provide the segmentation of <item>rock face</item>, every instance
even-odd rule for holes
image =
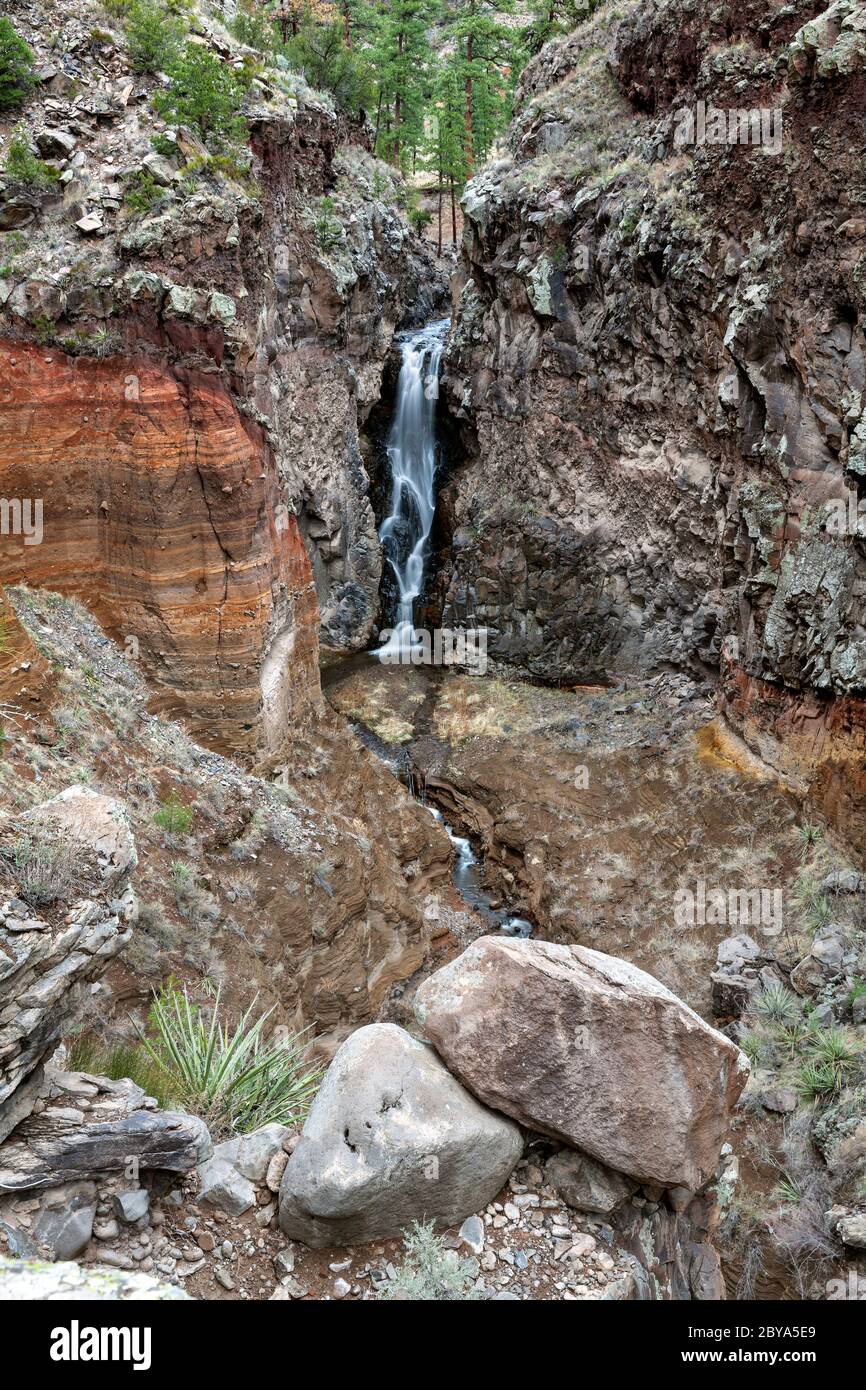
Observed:
[[[287,1235],[315,1247],[353,1243],[398,1235],[415,1220],[434,1219],[446,1226],[457,1224],[493,1199],[520,1156],[523,1141],[516,1125],[482,1107],[449,1073],[430,1048],[392,1024],[377,1024],[358,1030],[338,1050],[312,1108],[299,1143],[287,1163],[280,1189],[279,1225]]]
[[[19,1192],[80,1181],[107,1174],[124,1172],[133,1160],[139,1170],[161,1170],[184,1174],[207,1161],[213,1150],[206,1124],[195,1116],[155,1109],[152,1100],[148,1109],[143,1091],[128,1080],[110,1082],[103,1078],[93,1078],[96,1097],[87,1110],[75,1107],[74,1098],[61,1090],[18,1126],[0,1149],[0,1192]]]
[[[0,485],[6,498],[42,499],[41,542],[32,545],[26,535],[5,537],[0,556],[0,580],[58,589],[87,603],[126,653],[142,660],[159,687],[155,706],[168,714],[188,713],[201,736],[235,750],[279,744],[289,726],[318,709],[317,610],[312,574],[295,517],[288,511],[274,461],[261,430],[242,417],[219,378],[170,368],[137,355],[101,363],[0,340]]]
[[[862,24],[854,4],[696,7],[684,0],[641,0],[624,12],[601,9],[570,36],[546,46],[522,74],[505,154],[470,183],[464,199],[466,227],[447,370],[447,393],[475,457],[456,483],[453,558],[443,624],[488,627],[491,657],[549,679],[567,681],[669,666],[722,671],[725,708],[754,746],[809,779],[824,808],[863,848],[866,651],[860,623],[866,568],[864,545],[864,221],[849,135],[862,104]],[[766,116],[760,139],[730,138],[730,120],[751,109]],[[726,139],[697,131],[700,102],[724,116]]]
[[[108,962],[129,941],[136,907],[128,878],[138,859],[123,804],[85,787],[70,787],[56,797],[0,827],[0,881],[5,901],[0,902],[0,1142],[33,1107],[41,1082],[42,1063],[79,1009],[83,986],[97,980]],[[48,895],[46,905],[33,908],[25,897],[38,889],[40,899]],[[66,846],[66,854],[52,863],[51,855],[58,842]],[[60,916],[49,894],[55,889],[63,902]]]
[[[582,947],[484,937],[421,984],[416,996],[416,1016],[447,1065],[483,1103],[512,1116],[524,1125],[564,1140],[616,1171],[665,1187],[699,1188],[714,1174],[734,1105],[746,1081],[749,1066],[741,1052],[653,978],[622,960]]]
[[[160,708],[189,715],[201,737],[235,752],[262,753],[278,746],[288,729],[318,709],[317,632],[321,607],[327,640],[348,648],[366,643],[376,616],[382,559],[359,440],[365,418],[379,397],[384,367],[397,326],[431,317],[446,288],[430,252],[399,211],[393,172],[369,156],[369,133],[294,76],[262,71],[244,108],[252,163],[249,179],[218,171],[195,136],[181,127],[173,153],[155,155],[146,76],[131,74],[125,43],[117,42],[113,79],[100,74],[101,104],[95,120],[90,92],[36,90],[22,116],[57,160],[64,181],[42,195],[25,195],[0,174],[0,228],[29,225],[27,238],[0,280],[0,488],[5,498],[43,501],[42,537],[4,534],[0,579],[50,585],[89,604],[112,636],[132,647],[158,685]],[[21,22],[39,62],[51,58],[51,12],[39,0]],[[158,202],[142,211],[123,204],[124,184],[144,167],[159,186]],[[206,22],[201,42],[238,66],[250,51]],[[90,51],[69,60],[92,66]],[[134,81],[144,101],[129,101]]]

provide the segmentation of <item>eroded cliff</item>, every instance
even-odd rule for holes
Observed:
[[[815,780],[818,790],[849,782],[862,761],[866,653],[861,619],[866,567],[863,543],[864,217],[858,130],[865,96],[862,7],[853,3],[696,7],[670,0],[599,9],[577,32],[543,50],[523,75],[515,118],[503,154],[470,185],[464,201],[467,221],[449,366],[449,391],[476,457],[457,489],[453,563],[444,619],[489,626],[493,657],[545,680],[568,682],[669,667],[722,676],[724,708],[764,755]]]

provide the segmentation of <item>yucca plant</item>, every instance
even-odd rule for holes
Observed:
[[[812,846],[819,842],[822,837],[822,832],[820,827],[808,823],[804,823],[799,830],[801,845],[801,858],[805,859]]]
[[[822,1031],[816,1036],[812,1045],[813,1056],[822,1064],[830,1067],[842,1077],[854,1067],[860,1050],[856,1043],[844,1028],[832,1027]]]
[[[148,1019],[155,1038],[142,1034],[142,1044],[156,1064],[168,1074],[182,1103],[214,1125],[243,1134],[272,1122],[291,1126],[303,1122],[321,1078],[321,1068],[305,1059],[310,1038],[304,1033],[265,1043],[262,1032],[272,1009],[253,1021],[254,999],[233,1030],[220,1021],[220,990],[216,995],[209,1017],[185,992],[169,986],[156,997]]]
[[[782,1055],[789,1060],[794,1060],[802,1050],[808,1036],[807,1028],[801,1019],[792,1023],[777,1023],[772,1025],[772,1038]]]
[[[802,1007],[796,995],[782,984],[771,984],[763,992],[756,1002],[756,1012],[762,1017],[773,1023],[788,1025],[793,1024],[802,1017]]]
[[[812,1100],[832,1094],[839,1088],[839,1075],[835,1069],[825,1062],[811,1060],[806,1062],[800,1067],[794,1084],[797,1091],[804,1099]]]

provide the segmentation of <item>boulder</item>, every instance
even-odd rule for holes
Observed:
[[[608,1215],[633,1194],[637,1184],[598,1163],[586,1155],[573,1150],[563,1150],[548,1161],[545,1168],[545,1180],[572,1209]]]
[[[260,1185],[264,1182],[272,1159],[282,1151],[283,1142],[291,1132],[287,1127],[273,1122],[247,1135],[239,1135],[214,1147],[214,1157],[222,1159],[229,1163],[241,1174],[251,1182]]]
[[[866,1211],[841,1217],[836,1227],[838,1236],[847,1247],[860,1250],[866,1250]]]
[[[494,1198],[520,1157],[523,1142],[516,1124],[486,1109],[456,1081],[431,1048],[393,1024],[374,1024],[357,1030],[338,1049],[312,1107],[299,1143],[286,1166],[280,1189],[279,1223],[286,1235],[314,1247],[350,1244],[396,1236],[416,1220],[435,1220],[445,1226],[457,1225]]]
[[[63,1261],[74,1259],[85,1250],[92,1236],[97,1202],[96,1184],[91,1181],[64,1185],[40,1195],[42,1206],[32,1226],[32,1233],[37,1242],[48,1249],[54,1259]]]
[[[113,1203],[115,1212],[122,1222],[130,1224],[146,1218],[149,1212],[149,1194],[144,1188],[123,1191],[115,1194]]]
[[[240,1216],[255,1205],[256,1193],[252,1183],[245,1177],[227,1160],[216,1155],[199,1168],[200,1187],[197,1200],[234,1217]]]
[[[484,1103],[581,1150],[618,1172],[666,1187],[699,1188],[714,1174],[735,1103],[748,1077],[748,1062],[740,1050],[652,977],[629,963],[584,947],[487,936],[421,983],[414,1002],[418,1021],[452,1072]]]

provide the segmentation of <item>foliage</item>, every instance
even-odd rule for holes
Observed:
[[[286,55],[293,67],[302,72],[310,86],[318,90],[331,93],[338,105],[357,115],[370,104],[373,98],[374,86],[371,65],[365,54],[349,48],[345,41],[342,23],[337,20],[324,26],[307,18],[286,45]]]
[[[162,1108],[170,1108],[178,1103],[178,1093],[172,1077],[159,1067],[141,1044],[125,1042],[109,1048],[93,1034],[82,1032],[73,1038],[69,1047],[66,1066],[71,1071],[80,1071],[117,1080],[128,1078],[141,1087],[148,1096],[154,1097]]]
[[[270,16],[263,15],[251,0],[244,0],[228,28],[239,42],[265,53],[274,49],[276,41],[276,34],[273,22]]]
[[[41,827],[15,836],[10,843],[0,847],[0,858],[6,870],[16,879],[19,894],[31,907],[38,908],[73,896],[81,881],[81,851],[68,838]]]
[[[138,213],[147,212],[159,199],[163,191],[151,174],[145,170],[140,170],[134,176],[130,182],[124,194],[124,204],[132,211]]]
[[[321,1069],[306,1059],[308,1040],[303,1034],[289,1035],[265,1044],[262,1031],[272,1009],[252,1022],[253,1001],[233,1030],[220,1021],[220,991],[216,995],[209,1019],[201,1007],[191,1002],[188,995],[170,984],[155,998],[148,1020],[154,1039],[142,1035],[142,1045],[159,1069],[165,1072],[182,1103],[211,1123],[244,1134],[273,1121],[289,1126],[303,1122],[321,1079]]]
[[[176,792],[172,791],[167,801],[163,802],[153,818],[157,826],[172,835],[184,835],[188,830],[193,818],[193,811],[181,802]]]
[[[326,195],[319,200],[317,212],[314,223],[314,231],[318,245],[326,252],[335,249],[343,239],[342,223],[334,216],[334,204],[333,199]]]
[[[177,57],[184,34],[184,25],[177,17],[172,15],[161,5],[148,0],[136,0],[128,12],[126,23],[126,34],[131,63],[133,71],[153,73],[165,71]]]
[[[415,1222],[403,1238],[407,1258],[397,1271],[397,1276],[386,1285],[379,1297],[386,1300],[439,1301],[465,1300],[472,1301],[480,1299],[481,1293],[469,1287],[475,1277],[473,1267],[469,1261],[458,1257],[445,1249],[441,1239],[435,1235],[433,1222],[426,1224]]]
[[[18,35],[11,22],[6,16],[0,16],[0,111],[14,109],[24,104],[35,83],[33,68],[33,54],[28,44]]]
[[[19,124],[11,134],[4,170],[13,181],[34,189],[46,188],[57,182],[59,176],[57,171],[32,153],[25,128]]]
[[[240,113],[244,86],[235,73],[207,49],[188,42],[169,67],[170,84],[168,90],[155,94],[154,103],[159,114],[170,123],[192,127],[211,148],[221,149],[245,138],[246,128]]]

